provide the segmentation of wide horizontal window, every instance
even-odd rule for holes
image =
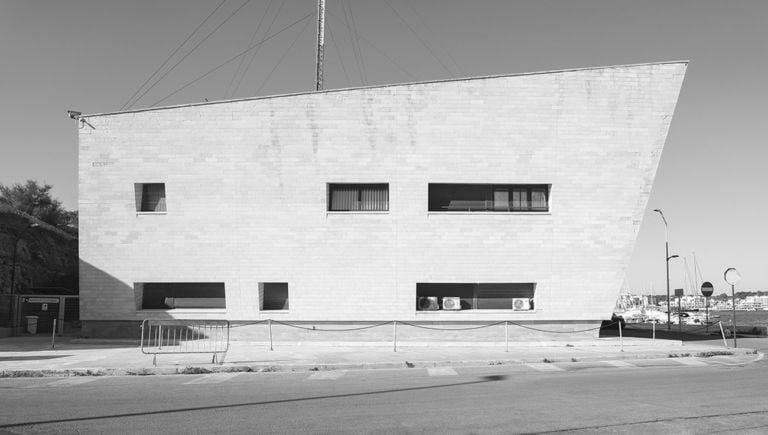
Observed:
[[[136,292],[140,295],[141,309],[221,309],[226,308],[224,283],[176,282],[155,283],[135,283]]]
[[[441,184],[431,183],[429,187],[429,198],[428,203],[429,211],[438,212],[464,211],[469,212],[548,212],[550,185],[542,184],[531,185],[509,184]]]
[[[166,212],[166,206],[165,183],[135,183],[135,194],[136,212]]]
[[[259,290],[260,310],[264,311],[279,310],[288,310],[289,306],[288,283],[282,282],[266,282],[259,284]]]
[[[420,311],[431,311],[444,310],[448,311],[465,310],[478,310],[495,309],[525,311],[532,310],[536,284],[532,283],[418,283],[416,291],[416,309]]]
[[[370,184],[347,184],[333,183],[328,185],[328,211],[389,211],[389,189],[388,184],[384,183]]]

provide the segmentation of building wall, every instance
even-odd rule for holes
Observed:
[[[85,321],[139,320],[145,318],[225,318],[233,320],[352,321],[356,320],[457,321],[596,321],[610,317],[646,205],[686,67],[684,62],[675,62],[332,91],[86,117],[95,128],[80,129],[80,196],[81,318]],[[428,183],[551,183],[550,214],[429,213],[426,208]],[[416,312],[416,286],[420,282],[537,282],[535,311]],[[133,283],[162,281],[225,282],[227,310],[137,311]],[[327,182],[390,183],[389,213],[327,213]],[[133,183],[165,182],[168,212],[164,214],[136,214]],[[284,313],[258,311],[258,282],[289,282],[290,310]]]

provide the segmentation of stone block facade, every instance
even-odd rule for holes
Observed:
[[[107,322],[136,322],[145,318],[201,318],[255,321],[270,318],[282,321],[363,322],[398,320],[417,322],[479,322],[510,321],[552,325],[593,324],[609,318],[634,245],[687,66],[685,61],[476,78],[309,93],[84,116],[92,126],[79,130],[80,285],[81,318],[92,336]],[[549,184],[549,213],[429,212],[427,204],[429,183]],[[528,311],[496,310],[416,311],[416,283],[535,283],[535,309]],[[225,309],[142,310],[136,282],[224,282],[226,297]],[[328,212],[328,183],[388,183],[388,212]],[[135,183],[165,183],[166,212],[136,212]],[[289,310],[260,311],[259,283],[288,282]]]

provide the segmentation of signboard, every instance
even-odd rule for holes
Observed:
[[[680,297],[684,295],[684,289],[675,289],[675,295],[676,297]]]
[[[54,298],[48,297],[30,297],[26,298],[23,298],[23,302],[32,303],[40,303],[44,304],[49,303],[59,303],[59,298],[53,297]]]
[[[703,296],[708,297],[712,296],[714,289],[713,285],[711,283],[707,281],[702,284],[701,288],[701,292]]]
[[[726,270],[724,274],[724,278],[727,283],[731,285],[735,285],[741,278],[741,277],[738,271],[734,268],[730,268]]]

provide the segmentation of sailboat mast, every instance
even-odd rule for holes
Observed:
[[[316,91],[319,91],[323,89],[323,69],[324,47],[325,14],[325,0],[318,0],[318,20],[317,43],[316,73]]]

